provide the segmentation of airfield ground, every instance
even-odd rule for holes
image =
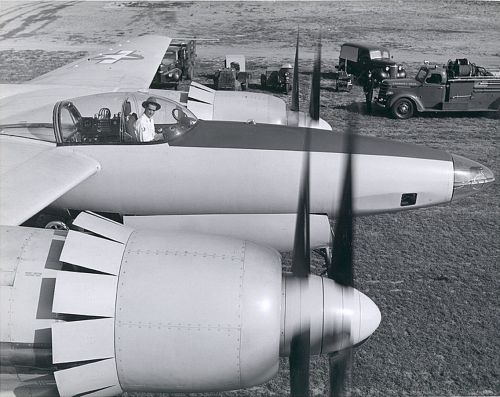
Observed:
[[[411,76],[424,59],[444,63],[450,58],[467,58],[480,65],[499,68],[500,2],[405,1],[347,1],[316,3],[276,2],[206,3],[69,2],[19,3],[3,1],[0,7],[0,83],[21,83],[89,53],[103,44],[115,43],[127,37],[149,33],[167,34],[174,37],[216,38],[220,41],[198,42],[197,74],[200,82],[210,82],[210,75],[222,64],[225,54],[240,53],[247,56],[247,67],[258,77],[267,65],[276,66],[293,58],[296,28],[301,27],[301,99],[306,109],[315,36],[322,28],[324,77],[333,70],[341,43],[348,41],[371,41],[391,47],[395,60],[404,62]],[[378,304],[382,313],[382,322],[377,332],[356,354],[352,378],[352,396],[500,396],[500,344],[499,271],[500,187],[496,183],[487,190],[450,205],[407,212],[366,217],[357,219],[355,248],[356,286]],[[343,131],[348,118],[359,118],[359,133],[430,146],[468,157],[489,167],[500,178],[499,126],[498,116],[470,115],[421,116],[405,121],[393,120],[379,112],[373,115],[366,114],[361,90],[355,87],[351,93],[334,93],[332,80],[325,78],[321,84],[321,116],[333,126],[334,131]],[[206,395],[229,396],[285,396],[288,389],[287,361],[283,360],[277,377],[266,384],[249,390]],[[311,363],[311,386],[314,397],[326,395],[328,381],[327,359],[315,357]],[[320,272],[321,261],[315,257],[315,271]],[[289,266],[289,256],[284,254],[285,266]]]

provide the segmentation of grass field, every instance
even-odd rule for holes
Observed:
[[[199,42],[197,69],[200,82],[210,82],[209,77],[222,64],[225,53],[241,53],[247,56],[249,69],[257,76],[267,67],[293,60],[296,25],[301,29],[301,98],[304,110],[308,105],[309,82],[315,36],[321,27],[324,45],[323,70],[326,74],[334,68],[341,42],[352,40],[376,42],[390,47],[396,60],[403,62],[412,75],[424,58],[444,62],[449,58],[467,57],[477,64],[497,68],[500,64],[499,44],[500,40],[500,2],[453,2],[347,1],[311,3],[282,2],[206,3],[59,2],[47,3],[3,3],[0,9],[0,83],[21,83],[87,54],[103,43],[115,42],[124,37],[149,33],[169,34],[174,37],[214,37],[220,41]],[[382,323],[371,339],[356,353],[352,379],[352,396],[500,396],[499,290],[500,213],[499,184],[495,183],[487,190],[447,206],[360,218],[356,222],[355,281],[357,287],[376,302],[382,313]],[[343,131],[349,118],[358,117],[360,134],[425,145],[468,157],[489,167],[498,178],[500,174],[499,115],[426,115],[404,121],[391,119],[381,112],[366,115],[362,90],[356,86],[351,93],[335,93],[332,80],[323,79],[321,86],[321,116],[337,131]],[[248,390],[215,394],[223,396],[284,396],[288,389],[288,366],[284,359],[277,377],[265,385]],[[311,385],[314,396],[325,396],[328,382],[327,359],[315,356],[311,364]],[[320,272],[320,259],[315,257],[315,271]],[[289,256],[285,254],[284,266],[290,266]]]

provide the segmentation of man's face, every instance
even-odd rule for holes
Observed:
[[[156,107],[154,105],[148,104],[145,110],[147,117],[152,118],[156,110]]]

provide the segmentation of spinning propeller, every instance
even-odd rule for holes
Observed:
[[[299,49],[299,31],[297,31],[296,52],[295,54],[293,78],[292,83],[292,102],[289,110],[295,111],[299,112],[299,82],[298,75],[299,69],[298,65]]]
[[[353,217],[352,194],[352,153],[354,149],[354,137],[352,132],[355,127],[355,121],[349,120],[346,136],[346,164],[340,208],[338,213],[332,246],[332,259],[327,268],[327,276],[338,284],[349,288],[344,291],[349,294],[353,294],[354,282],[353,257]],[[347,395],[346,380],[346,375],[350,374],[353,355],[350,330],[350,325],[340,331],[338,337],[339,339],[343,338],[342,346],[348,346],[335,353],[329,353],[330,396],[343,396]]]
[[[352,192],[352,175],[351,154],[353,150],[353,137],[351,132],[354,128],[354,124],[350,121],[346,137],[346,163],[341,203],[335,230],[335,235],[331,248],[333,252],[332,262],[328,264],[327,277],[343,287],[343,294],[354,294],[353,283],[353,260],[352,249],[353,227]],[[300,292],[302,296],[307,296],[309,292],[310,259],[309,226],[310,205],[309,201],[310,189],[309,175],[310,163],[311,131],[308,127],[305,133],[304,140],[304,156],[300,186],[292,265],[292,272],[300,284]],[[309,396],[309,365],[311,346],[311,319],[306,307],[300,306],[300,321],[291,342],[289,359],[291,391],[291,397]],[[351,322],[347,326],[335,332],[333,344],[344,348],[337,352],[329,355],[330,377],[330,396],[345,396],[345,378],[352,361]],[[311,90],[309,114],[312,120],[319,120],[320,97],[321,37],[318,43],[313,72]],[[297,33],[297,43],[295,59],[292,99],[292,108],[298,111],[298,51],[299,37]],[[306,297],[303,302],[308,302]]]

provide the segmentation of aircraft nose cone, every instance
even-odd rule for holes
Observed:
[[[366,339],[373,334],[378,327],[381,321],[381,312],[375,303],[368,297],[364,294],[356,290],[355,291],[355,305],[358,304],[358,310],[354,310],[354,314],[351,325],[351,331],[352,343],[355,344],[359,343]]]
[[[461,156],[456,155],[452,155],[454,167],[454,180],[452,201],[472,194],[483,189],[492,184],[495,180],[494,174],[490,169],[479,163]]]

